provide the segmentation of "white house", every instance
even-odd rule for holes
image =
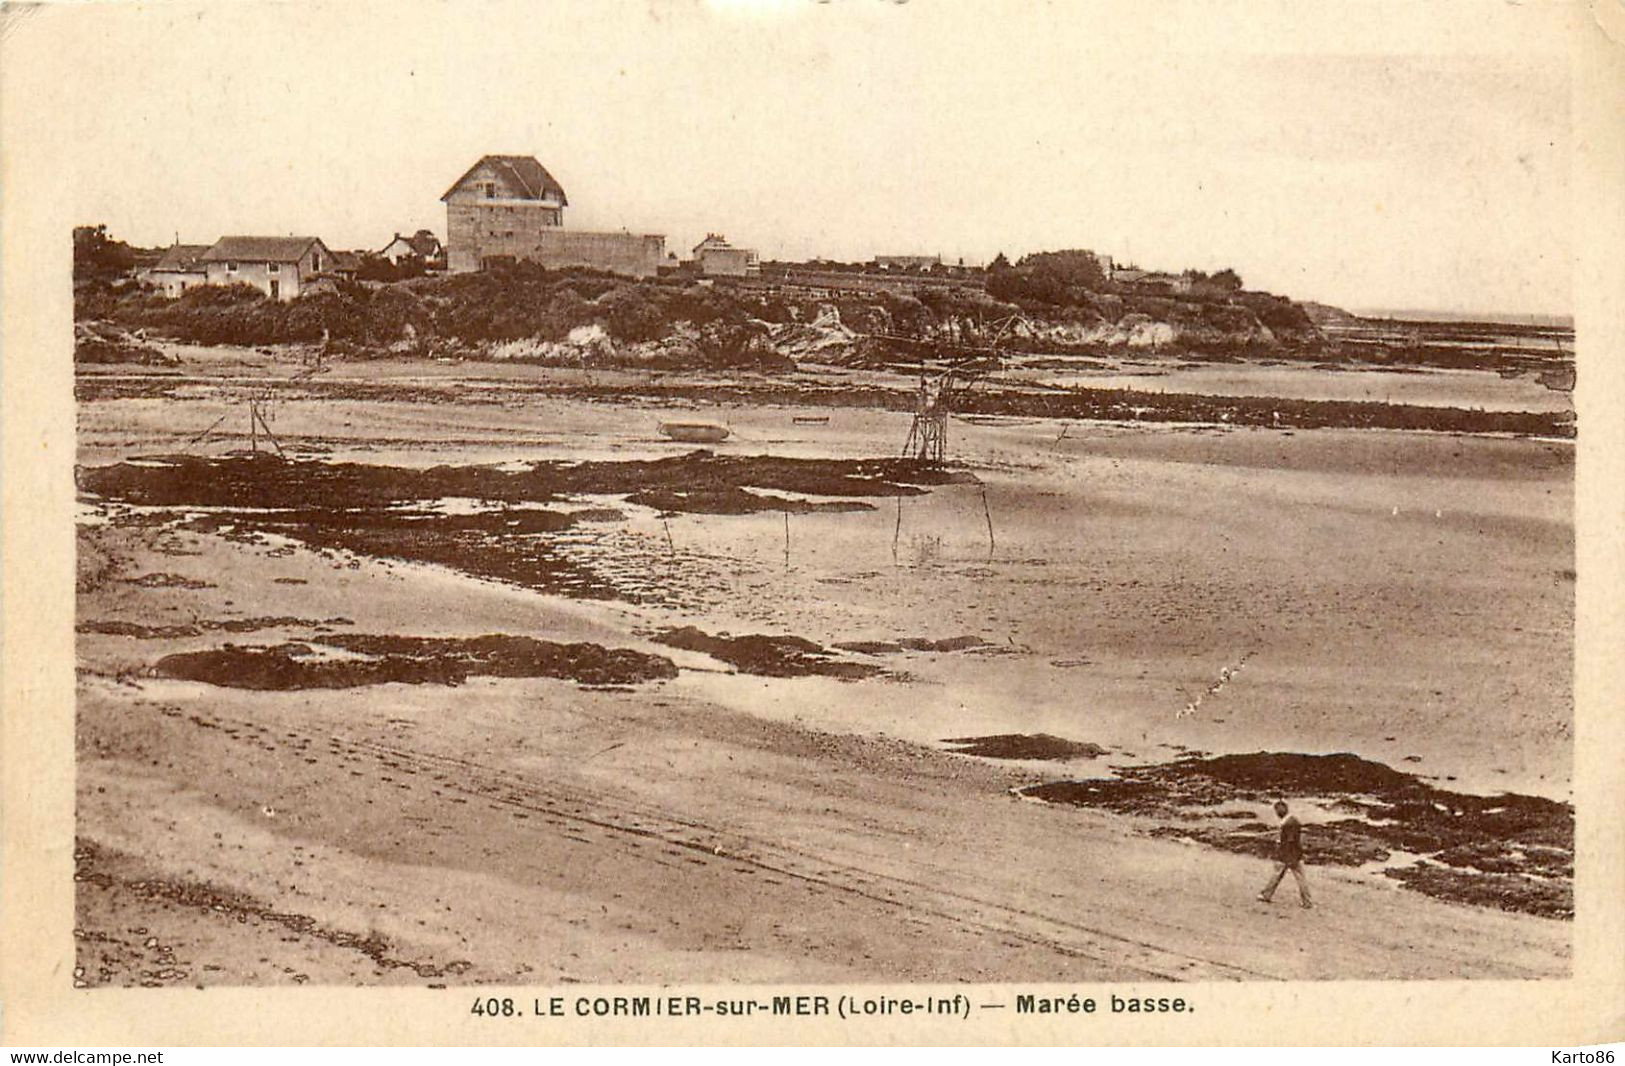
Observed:
[[[333,269],[336,258],[319,238],[306,236],[289,237],[227,236],[221,238],[200,257],[207,283],[215,285],[252,284],[273,300],[292,300],[317,275]]]
[[[166,250],[157,263],[141,275],[141,280],[155,286],[167,297],[176,298],[189,289],[207,283],[206,271],[201,261],[209,246],[177,244]]]
[[[706,277],[723,276],[745,277],[761,274],[757,250],[733,247],[721,234],[710,234],[693,249],[693,260],[699,274]]]
[[[442,244],[429,230],[421,229],[411,236],[404,236],[397,232],[392,241],[377,254],[398,266],[403,259],[416,258],[426,262],[441,259],[444,255]]]

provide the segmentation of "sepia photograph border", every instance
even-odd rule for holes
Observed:
[[[1066,995],[1183,995],[1195,1009],[1180,1016],[1023,1016],[979,1012],[968,1018],[531,1019],[504,1024],[470,1015],[475,988],[343,988],[73,989],[74,945],[74,411],[70,228],[80,221],[54,187],[96,146],[70,143],[52,121],[51,92],[91,92],[66,48],[73,34],[51,32],[53,20],[91,17],[53,4],[13,4],[0,13],[0,309],[0,459],[3,463],[0,554],[0,684],[3,688],[0,913],[0,1041],[10,1046],[756,1044],[1037,1045],[1375,1044],[1580,1045],[1625,1039],[1625,696],[1625,503],[1625,122],[1625,5],[1618,0],[1537,4],[1567,25],[1572,44],[1575,325],[1577,358],[1575,771],[1576,864],[1572,978],[1540,981],[1304,982],[1022,985],[1019,991]],[[683,995],[738,997],[745,985],[648,987],[573,985],[563,988],[477,988],[480,996]],[[1008,997],[1012,987],[946,984],[842,987],[838,992],[884,994],[887,990]],[[1267,7],[1275,19],[1306,6],[1231,2],[1236,26],[1212,48],[1240,47],[1257,12]],[[1135,8],[1176,20],[1179,4],[1088,4],[1089,16]],[[1443,23],[1500,0],[1427,4]],[[759,989],[761,995],[833,991],[811,984]],[[979,4],[990,18],[1010,2]],[[394,5],[401,18],[418,0]]]

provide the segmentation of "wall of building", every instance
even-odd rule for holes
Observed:
[[[910,294],[923,290],[944,291],[954,289],[985,289],[984,279],[978,275],[963,276],[924,274],[920,275],[878,272],[821,271],[797,268],[785,269],[775,267],[764,271],[760,277],[746,280],[754,287],[788,290],[815,296],[827,296],[846,291],[887,292]]]
[[[481,269],[485,258],[502,257],[533,261],[551,268],[583,266],[636,277],[655,277],[666,253],[663,236],[571,230],[560,227],[558,208],[549,208],[546,201],[520,202],[524,206],[485,202],[461,202],[448,200],[448,269],[455,273]],[[519,207],[513,212],[499,209],[511,206]]]
[[[156,287],[162,295],[171,298],[177,298],[189,289],[207,283],[206,273],[201,270],[196,271],[149,271],[142,275],[142,280]]]
[[[401,260],[416,254],[410,245],[404,240],[393,240],[379,255],[397,266]]]
[[[252,285],[269,297],[272,293],[271,281],[277,281],[277,298],[283,301],[292,300],[300,294],[303,281],[322,270],[332,269],[333,261],[331,253],[318,242],[307,249],[297,263],[287,262],[273,264],[262,261],[237,261],[235,270],[231,270],[231,262],[212,260],[204,264],[207,283],[215,285],[246,284]]]
[[[742,277],[759,272],[756,252],[748,249],[728,247],[722,248],[701,248],[696,253],[696,263],[703,276],[719,276]]]
[[[223,261],[212,261],[206,264],[207,282],[212,285],[248,284],[253,286],[268,296],[272,295],[271,282],[277,281],[277,299],[290,300],[297,296],[300,288],[298,271],[292,263],[274,264],[278,269],[274,272],[270,269],[273,264],[262,262],[238,261],[235,270],[230,269],[231,264]]]
[[[483,258],[492,255],[518,255],[512,250],[492,250],[518,248],[534,242],[538,233],[559,228],[562,223],[562,205],[552,201],[485,199],[458,191],[447,202],[448,237],[447,241],[448,269],[454,273],[480,269]]]

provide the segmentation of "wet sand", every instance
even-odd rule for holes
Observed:
[[[376,553],[87,498],[81,535],[80,954],[85,983],[561,981],[1541,976],[1568,971],[1569,923],[1426,897],[1366,866],[1314,866],[1320,910],[1251,903],[1269,868],[1257,857],[1160,835],[1143,815],[1024,800],[1014,789],[1110,775],[1110,766],[1161,764],[1188,752],[1350,752],[1446,790],[1568,798],[1571,761],[1572,457],[1568,443],[1374,431],[1127,427],[1015,419],[954,424],[952,446],[973,479],[836,512],[682,513],[585,492],[565,507],[619,511],[557,534],[556,549],[612,591],[586,600],[391,552]],[[683,455],[641,425],[649,409],[509,396],[503,403],[284,402],[275,427],[307,455],[405,467]],[[672,662],[672,678],[493,677],[263,692],[151,675],[165,655],[324,642],[342,652],[369,654],[356,637],[514,638],[624,650]],[[824,425],[795,424],[796,407],[732,407],[720,411],[739,433],[718,455],[861,459],[893,454],[908,429],[906,415],[838,409]],[[82,464],[175,450],[214,402],[130,399],[81,406]],[[768,677],[706,651],[744,635],[794,638],[859,671]],[[1063,745],[1008,743],[960,755],[967,739],[1041,735]],[[1305,800],[1310,825],[1337,817]]]

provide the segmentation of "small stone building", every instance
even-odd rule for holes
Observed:
[[[739,277],[760,275],[759,255],[754,249],[739,248],[732,246],[721,234],[708,234],[706,238],[693,248],[693,259],[697,272],[703,277]]]
[[[141,280],[156,287],[165,297],[176,298],[189,289],[207,283],[206,272],[201,260],[210,246],[182,244],[177,243],[166,250],[155,264],[141,274]]]

